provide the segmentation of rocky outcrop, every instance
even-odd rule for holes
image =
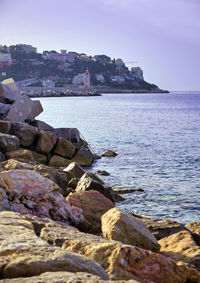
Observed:
[[[114,157],[118,155],[117,153],[111,150],[108,150],[106,151],[100,156],[105,157]]]
[[[155,238],[146,227],[142,221],[135,217],[127,213],[121,211],[116,207],[111,209],[104,214],[101,219],[102,225],[102,232],[104,237],[106,238],[120,241],[124,243],[136,246],[154,251],[159,251],[160,246]]]
[[[84,191],[82,192],[78,192],[69,194],[67,198],[66,198],[69,203],[73,206],[77,207],[81,209],[84,217],[85,219],[84,221],[80,223],[79,227],[82,231],[86,231],[92,233],[101,233],[101,217],[105,212],[114,207],[114,204],[109,199],[105,197],[100,193],[96,191]]]

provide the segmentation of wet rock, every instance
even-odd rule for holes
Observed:
[[[49,162],[49,166],[62,167],[64,167],[70,164],[72,161],[68,159],[57,155],[53,155],[50,159]]]
[[[71,163],[65,168],[63,170],[66,174],[67,175],[69,180],[74,178],[79,179],[83,176],[85,172],[78,163],[74,162]]]
[[[114,157],[118,155],[117,153],[111,150],[108,150],[106,151],[100,156],[105,157]]]
[[[37,128],[39,129],[37,130],[44,131],[52,131],[54,128],[48,124],[42,121],[38,120],[33,120],[35,121],[31,121],[30,124],[31,125]]]
[[[178,261],[182,261],[193,265],[200,270],[200,248],[195,242],[192,236],[189,232],[185,231],[182,231],[164,238],[158,241],[161,247],[160,252],[165,255],[169,256],[175,260]]]
[[[71,159],[73,156],[75,152],[76,148],[71,142],[66,139],[65,139],[61,137],[59,137],[57,141],[57,143],[54,150],[54,154],[61,155],[59,156],[65,157]]]
[[[79,165],[83,166],[87,166],[91,165],[94,159],[93,156],[92,152],[87,148],[83,147],[82,148],[81,147],[73,158],[72,160],[73,162],[77,162]]]
[[[80,224],[79,227],[82,231],[84,231],[92,233],[101,233],[101,217],[105,212],[114,207],[114,205],[109,199],[105,197],[100,193],[96,191],[80,191],[82,192],[77,192],[69,194],[66,199],[73,206],[81,208],[85,219],[85,221]]]
[[[34,161],[34,159],[31,151],[26,149],[19,149],[19,150],[8,152],[5,154],[7,160],[8,159],[23,159],[27,160]]]
[[[77,185],[76,190],[76,192],[85,191],[87,191],[94,190],[99,192],[112,201],[114,201],[113,196],[111,191],[112,191],[111,189],[104,186],[99,182],[96,178],[88,176],[88,173],[85,173],[81,178]]]
[[[50,153],[53,149],[57,141],[57,137],[53,134],[48,132],[42,131],[40,131],[38,137],[36,148],[36,150],[37,152],[46,154]]]
[[[48,217],[55,220],[77,224],[82,221],[83,217],[80,209],[71,207],[71,206],[60,193],[61,189],[53,182],[34,171],[26,170],[11,170],[0,172],[0,210],[7,210],[19,212],[23,214],[27,213],[42,217]]]
[[[13,79],[10,78],[5,80],[0,83],[0,98],[3,99],[10,100],[8,101],[13,102],[19,99],[21,96],[20,92],[16,84]]]
[[[19,144],[19,140],[16,136],[5,134],[1,134],[0,132],[0,151],[3,153],[5,153],[10,151],[14,151],[18,149],[19,149],[20,143]]]
[[[101,218],[103,236],[109,239],[116,240],[120,241],[124,243],[140,247],[146,249],[154,251],[159,251],[159,244],[155,238],[146,227],[144,223],[139,219],[127,213],[121,211],[116,207],[106,212]]]
[[[47,155],[39,153],[35,151],[32,151],[32,154],[35,161],[43,164],[47,164],[48,159]]]
[[[0,133],[2,133],[9,134],[11,126],[11,123],[7,121],[0,120]]]
[[[12,123],[11,130],[11,134],[12,134],[18,137],[21,145],[24,147],[28,147],[33,144],[38,134],[38,132],[37,128],[34,127],[29,125],[30,124],[17,122],[16,123]]]
[[[0,212],[0,233],[1,241],[0,250],[1,258],[0,264],[1,278],[7,278],[26,277],[35,276],[48,271],[54,272],[58,271],[83,272],[87,272],[99,276],[103,279],[109,279],[103,268],[94,261],[85,257],[57,247],[52,247],[45,241],[35,235],[33,225],[28,221],[24,219],[21,219],[20,214],[6,211],[7,212]]]
[[[98,170],[97,172],[99,175],[108,176],[111,174],[104,170]]]

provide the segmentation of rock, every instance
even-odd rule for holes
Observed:
[[[192,236],[198,246],[200,246],[200,222],[192,222],[194,223],[190,223],[186,225],[186,228],[189,229],[190,232],[192,232]]]
[[[193,265],[199,269],[200,269],[200,247],[196,245],[195,241],[193,240],[192,236],[189,232],[185,231],[182,231],[164,238],[158,241],[161,247],[160,252],[165,255],[169,256],[175,260],[178,261],[182,261]]]
[[[76,148],[71,142],[66,139],[65,139],[61,137],[59,137],[57,141],[57,143],[54,150],[54,154],[61,155],[59,156],[65,157],[71,159],[73,156],[75,152]]]
[[[15,211],[23,214],[27,213],[42,217],[48,217],[54,220],[61,221],[66,223],[70,222],[76,225],[83,220],[83,217],[80,209],[71,206],[60,193],[61,189],[53,182],[34,171],[26,170],[15,170],[4,171],[0,172],[0,210],[6,210]]]
[[[79,143],[80,141],[80,134],[78,130],[79,129],[73,128],[57,128],[52,130],[52,134],[53,132],[56,136],[61,137],[68,140],[73,143]]]
[[[6,159],[23,159],[27,160],[34,161],[34,159],[31,151],[26,149],[19,149],[19,150],[8,152],[4,155],[6,155]]]
[[[109,199],[105,197],[100,193],[96,191],[84,191],[80,192],[77,192],[69,194],[66,199],[73,206],[81,208],[85,219],[85,221],[80,224],[79,227],[82,231],[86,231],[92,233],[101,233],[101,217],[105,212],[114,207],[114,205]]]
[[[159,240],[165,237],[187,229],[184,225],[175,221],[167,219],[162,219],[150,218],[133,214],[133,216],[140,218],[145,224],[146,226],[155,237],[158,241]]]
[[[38,132],[37,128],[34,127],[29,125],[30,124],[19,122],[21,123],[17,122],[16,123],[12,123],[11,130],[11,134],[12,134],[18,137],[21,145],[24,147],[28,147],[33,144],[38,134]]]
[[[7,121],[0,120],[0,133],[2,133],[9,134],[11,126],[11,123]]]
[[[8,79],[7,79],[1,82],[0,87],[0,98],[6,99],[12,102],[18,100],[21,96],[20,92],[16,84],[12,78]]]
[[[42,111],[43,113],[43,109],[41,104],[39,100],[36,100],[32,101],[32,107],[31,111],[27,117],[26,120],[30,120],[30,121],[34,120],[34,118],[40,114]]]
[[[24,219],[21,219],[20,214],[6,211],[7,212],[0,212],[0,233],[1,243],[0,248],[1,260],[0,262],[1,278],[28,277],[37,275],[49,271],[54,272],[59,271],[80,272],[87,272],[98,276],[103,279],[109,279],[103,268],[94,261],[85,257],[57,247],[52,247],[46,242],[35,235],[33,225],[28,221]]]
[[[1,151],[0,153],[0,162],[6,161],[5,160],[5,156]]]
[[[76,153],[75,157],[73,157],[72,161],[77,163],[82,166],[87,166],[91,165],[94,159],[93,156],[92,152],[88,149],[84,147],[82,147],[82,149],[81,147],[77,153]]]
[[[70,164],[72,161],[63,157],[57,155],[53,155],[50,159],[49,162],[49,166],[62,167],[64,167]]]
[[[52,131],[54,128],[48,124],[42,121],[38,120],[33,120],[35,121],[31,121],[30,124],[31,125],[37,128],[41,131]]]
[[[111,174],[106,171],[104,170],[99,170],[98,169],[97,174],[105,176],[109,176]]]
[[[54,182],[62,189],[61,193],[65,196],[66,196],[66,191],[68,187],[68,180],[66,174],[61,170],[40,164],[39,164],[35,162],[29,162],[24,160],[23,162],[21,161],[11,159],[4,162],[1,165],[4,170],[18,169],[27,170],[33,170],[40,174],[41,175],[49,179]]]
[[[47,164],[48,159],[47,156],[47,155],[39,153],[35,151],[31,151],[34,159],[35,161],[43,164]]]
[[[171,259],[162,255],[136,247],[123,244],[119,242],[105,239],[105,238],[85,233],[82,233],[77,230],[72,230],[67,228],[46,227],[41,230],[40,237],[52,245],[55,245],[67,250],[75,252],[83,255],[98,262],[106,271],[112,280],[137,280],[142,283],[148,282],[161,283],[169,283],[198,282],[199,274],[196,270],[188,268],[187,266],[179,266]]]
[[[32,110],[33,105],[33,101],[27,96],[25,95],[21,97],[12,104],[9,111],[4,119],[10,121],[20,122],[24,122],[30,114]]]
[[[67,175],[69,180],[74,178],[79,179],[83,176],[85,172],[78,163],[74,162],[71,163],[65,168],[63,170],[66,174]]]
[[[3,116],[7,114],[7,113],[10,109],[10,105],[9,104],[5,104],[0,102],[0,115]]]
[[[101,280],[101,278],[100,277],[89,273],[83,272],[75,272],[77,273],[71,272],[62,271],[59,271],[55,272],[46,272],[41,274],[37,276],[27,277],[26,278],[22,277],[13,279],[8,279],[0,280],[0,282],[5,283],[40,283],[38,282],[45,283],[73,283],[110,283],[111,281],[106,280]],[[127,283],[127,281],[115,281],[115,283]],[[131,283],[141,283],[135,280],[130,282]]]
[[[159,244],[155,238],[146,227],[144,223],[139,219],[127,213],[121,211],[116,207],[106,212],[101,218],[103,236],[109,239],[116,240],[123,242],[123,243],[132,245],[146,249],[154,251],[159,251]]]
[[[76,192],[84,191],[88,191],[92,190],[97,191],[104,195],[104,196],[108,198],[112,201],[114,201],[111,191],[111,189],[103,186],[99,181],[96,181],[99,179],[89,177],[87,172],[81,178],[77,185],[76,190]]]
[[[5,134],[1,134],[0,132],[0,150],[3,154],[4,153],[11,151],[14,151],[18,149],[20,144],[19,141],[19,140],[16,136]]]
[[[111,150],[108,150],[106,151],[100,156],[105,157],[114,157],[118,155],[117,153]]]
[[[38,137],[36,148],[36,150],[37,152],[46,154],[50,153],[53,149],[57,141],[57,137],[53,134],[48,132],[42,131],[40,131]]]

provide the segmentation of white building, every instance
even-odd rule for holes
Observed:
[[[72,81],[73,85],[82,85],[87,88],[90,87],[90,74],[88,70],[85,73],[79,74],[76,76],[75,75]]]
[[[43,80],[42,83],[43,87],[55,87],[55,83],[51,80]]]

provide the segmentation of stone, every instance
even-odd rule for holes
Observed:
[[[6,161],[5,160],[5,156],[1,151],[0,153],[0,162]]]
[[[49,179],[55,183],[62,189],[61,193],[65,196],[66,196],[66,191],[68,187],[68,180],[66,174],[61,170],[40,164],[36,163],[37,162],[32,162],[24,160],[22,161],[10,159],[2,163],[1,166],[4,170],[20,169],[23,170],[33,170],[35,171],[44,177]]]
[[[12,102],[18,100],[21,96],[20,92],[16,84],[12,78],[8,78],[10,79],[3,80],[0,85],[0,97],[8,100]]]
[[[9,111],[4,119],[5,120],[19,122],[24,122],[30,114],[32,110],[33,105],[33,101],[27,96],[25,95],[21,97],[12,104]]]
[[[53,134],[48,132],[42,131],[40,131],[38,137],[36,148],[36,150],[37,152],[46,154],[50,153],[53,149],[57,141],[57,137]]]
[[[58,185],[34,171],[26,170],[17,170],[1,171],[0,174],[0,211],[3,210],[15,211],[24,214],[32,214],[41,217],[48,217],[54,220],[60,221],[66,223],[72,223],[77,226],[83,219],[82,211],[78,208],[72,207],[65,199],[60,192],[61,190]]]
[[[18,149],[19,149],[20,143],[19,144],[19,140],[16,136],[5,134],[1,134],[0,132],[0,151],[3,153],[5,153],[10,151],[14,151]]]
[[[10,109],[10,105],[9,104],[1,103],[0,101],[0,115],[4,116],[4,115],[8,114],[7,113]]]
[[[191,233],[192,231],[192,236],[198,246],[200,246],[200,222],[193,222],[186,225],[187,230],[188,228]]]
[[[62,167],[64,167],[70,164],[72,161],[68,159],[57,155],[53,155],[50,159],[49,162],[49,166]]]
[[[43,109],[40,101],[38,100],[34,100],[32,104],[32,108],[31,111],[27,117],[26,120],[31,120],[29,121],[35,120],[33,119],[39,115],[39,114],[43,112]]]
[[[78,130],[79,129],[73,128],[57,128],[52,130],[52,134],[53,132],[56,136],[61,137],[68,140],[73,143],[79,143],[80,141],[80,134]]]
[[[87,148],[83,147],[81,148],[80,148],[78,152],[76,154],[72,159],[73,162],[77,162],[79,165],[83,166],[87,166],[91,165],[94,159],[93,156],[92,152]]]
[[[77,185],[76,190],[76,192],[85,191],[87,191],[94,190],[99,192],[112,201],[114,201],[111,191],[111,189],[103,186],[96,178],[88,176],[88,173],[85,173],[81,178]]]
[[[106,171],[104,170],[99,170],[98,169],[97,174],[104,176],[109,176],[111,174]]]
[[[0,120],[0,133],[2,133],[9,134],[11,126],[11,123],[7,121]]]
[[[75,153],[76,147],[69,141],[68,140],[61,137],[59,137],[57,141],[57,143],[54,150],[54,154],[61,155],[59,156],[65,157],[69,159],[71,159]]]
[[[118,155],[117,153],[111,150],[108,150],[106,151],[100,156],[105,157],[114,157]]]
[[[30,122],[30,126],[31,125],[37,128],[41,131],[52,131],[54,128],[48,124],[42,121],[38,120],[34,120]]]
[[[78,163],[74,162],[71,163],[65,168],[63,170],[66,174],[67,175],[69,180],[74,178],[79,179],[83,176],[85,172]]]
[[[170,257],[177,261],[182,261],[193,265],[200,270],[200,248],[195,242],[191,234],[187,231],[182,231],[177,233],[161,239],[160,241],[159,239],[160,248],[161,246],[160,251],[161,253]]]
[[[160,247],[156,239],[150,232],[146,227],[144,223],[139,219],[125,212],[121,211],[116,207],[114,207],[106,212],[101,218],[101,222],[102,232],[104,237],[109,239],[121,241],[125,244],[133,245],[139,247],[150,250],[155,251],[159,251]]]
[[[19,150],[8,152],[5,154],[7,160],[8,159],[23,159],[27,160],[34,161],[34,159],[31,151],[26,149],[19,149]]]
[[[36,139],[38,132],[37,128],[34,127],[26,123],[18,122],[14,123],[12,123],[11,130],[11,134],[12,134],[18,137],[21,145],[24,147],[28,147],[32,145]]]
[[[123,244],[117,241],[108,240],[102,237],[101,237],[86,233],[82,233],[77,230],[73,230],[69,227],[58,228],[54,227],[46,227],[41,230],[40,237],[52,245],[61,247],[66,250],[81,254],[89,258],[94,260],[104,268],[108,274],[111,280],[136,280],[142,283],[148,282],[161,283],[169,283],[198,282],[199,278],[199,273],[195,270],[183,265],[178,265],[171,259],[163,255],[132,246]]]
[[[47,242],[36,236],[32,223],[28,220],[22,219],[20,214],[13,212],[0,212],[0,255],[1,253],[0,263],[1,278],[5,278],[26,277],[35,276],[48,271],[54,272],[58,271],[81,272],[87,272],[98,276],[102,279],[109,279],[103,268],[93,260],[66,250],[56,247],[50,246]]]
[[[47,155],[39,153],[35,151],[31,151],[34,159],[35,161],[43,164],[47,164],[48,159]]]
[[[101,232],[101,217],[105,212],[114,207],[114,204],[109,199],[105,197],[100,193],[96,191],[82,191],[80,192],[71,193],[67,196],[67,200],[71,205],[76,207],[81,208],[83,215],[85,219],[78,227],[83,231],[96,234]]]

